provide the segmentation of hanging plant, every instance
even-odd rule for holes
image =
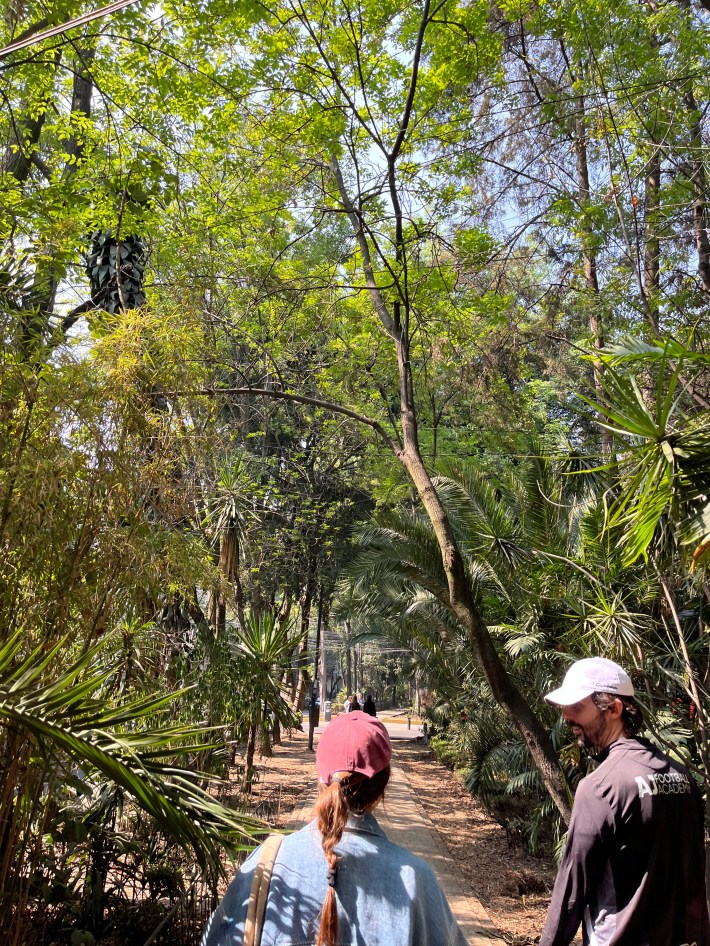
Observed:
[[[113,237],[110,231],[102,232],[98,231],[92,235],[92,248],[85,258],[85,269],[90,281],[92,298],[106,311],[113,313],[141,307],[146,301],[143,286],[145,263],[145,247],[141,237],[129,236],[120,240]]]

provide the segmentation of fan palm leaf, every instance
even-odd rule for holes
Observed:
[[[292,656],[296,648],[304,639],[308,629],[297,629],[294,621],[281,621],[274,612],[268,611],[261,614],[252,614],[245,619],[237,637],[233,641],[232,648],[235,656],[242,657],[244,668],[249,677],[252,690],[255,717],[259,715],[261,707],[264,703],[268,704],[282,725],[292,725],[294,721],[293,710],[284,698],[281,688],[282,672],[290,667]]]
[[[106,704],[105,692],[115,668],[97,668],[97,662],[107,638],[88,650],[65,670],[51,672],[69,642],[62,641],[44,654],[39,649],[22,658],[19,634],[6,642],[0,651],[0,723],[12,725],[34,739],[42,751],[49,755],[65,754],[83,767],[91,768],[129,793],[137,805],[153,817],[159,827],[196,856],[201,867],[219,868],[219,851],[221,844],[234,851],[253,845],[253,838],[266,830],[262,822],[227,809],[202,788],[195,773],[175,765],[174,758],[193,750],[205,731],[200,727],[152,726],[179,693],[139,699],[116,708]]]
[[[613,464],[619,481],[619,490],[608,506],[607,527],[614,532],[623,551],[625,564],[631,564],[641,557],[647,558],[652,544],[662,544],[671,534],[666,527],[667,522],[672,523],[682,544],[696,547],[696,559],[710,547],[710,483],[707,472],[710,462],[710,411],[702,410],[689,414],[686,408],[687,396],[683,372],[705,366],[705,357],[681,348],[669,338],[661,351],[653,345],[652,360],[656,368],[655,388],[650,399],[641,389],[633,371],[635,363],[643,357],[641,364],[645,366],[649,353],[645,347],[627,340],[620,354],[613,348],[606,357],[602,399],[583,399],[604,419],[603,424],[623,442],[624,454]],[[632,362],[626,371],[614,366],[625,361]]]

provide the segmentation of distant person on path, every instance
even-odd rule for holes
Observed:
[[[363,707],[363,711],[369,715],[375,717],[377,714],[376,707],[371,695],[367,693]]]
[[[348,713],[352,710],[353,697],[351,693],[347,697],[344,703],[344,713]]]
[[[356,694],[352,698],[350,711],[361,711],[362,708],[357,696]]]
[[[569,946],[582,922],[584,946],[673,946],[710,944],[710,936],[705,887],[704,829],[701,796],[689,771],[637,735],[643,723],[630,676],[617,664],[605,658],[586,658],[571,665],[560,688],[544,697],[548,703],[562,707],[562,714],[577,740],[600,764],[577,787],[567,841],[539,946]]]
[[[386,839],[372,812],[383,797],[390,775],[391,743],[384,724],[357,710],[334,718],[319,739],[316,757],[320,794],[314,810],[315,820],[301,830],[284,838],[276,857],[267,898],[260,946],[289,946],[295,944],[389,946],[468,946],[432,870],[424,861]],[[201,946],[236,946],[242,942],[253,873],[260,853],[256,851],[246,860],[205,929]]]

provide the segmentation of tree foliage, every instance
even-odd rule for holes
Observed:
[[[559,811],[569,808],[562,771],[574,781],[577,763],[537,696],[574,656],[602,649],[630,665],[655,726],[707,774],[705,583],[709,543],[707,317],[710,288],[708,192],[708,26],[705,4],[566,1],[562,4],[345,0],[137,5],[44,40],[40,31],[88,10],[80,0],[40,6],[32,1],[8,7],[0,42],[35,36],[37,43],[0,60],[2,163],[0,177],[0,314],[3,346],[0,397],[0,617],[17,667],[37,663],[37,691],[51,694],[61,674],[42,654],[71,650],[70,667],[106,639],[123,642],[116,686],[134,703],[196,683],[169,705],[179,723],[219,725],[221,747],[206,737],[198,765],[224,765],[226,732],[250,742],[272,708],[285,722],[304,700],[312,625],[347,607],[355,633],[397,641],[458,720],[478,791],[530,790],[544,810],[543,791],[515,732],[522,733]],[[375,510],[375,519],[360,532],[347,595],[331,610],[338,579],[353,555],[352,531]],[[5,726],[2,736],[20,761],[31,757],[39,737]],[[33,788],[17,763],[0,797]],[[43,823],[36,812],[23,829],[41,844]],[[269,647],[283,633],[283,653]]]

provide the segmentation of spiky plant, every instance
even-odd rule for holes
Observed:
[[[264,729],[268,711],[272,712],[280,724],[288,726],[295,723],[294,712],[282,693],[281,687],[284,671],[289,668],[294,651],[303,638],[308,629],[298,629],[294,622],[282,620],[273,610],[260,614],[252,614],[245,618],[242,626],[233,639],[233,651],[239,663],[239,682],[243,697],[248,694],[248,711],[243,719],[248,728],[244,787],[248,793],[251,789],[254,768],[253,763],[257,737],[260,730]]]
[[[121,672],[120,662],[104,659],[108,636],[66,664],[71,642],[65,639],[48,649],[41,646],[23,655],[21,635],[17,633],[0,648],[0,739],[5,762],[0,797],[0,820],[4,826],[0,848],[0,926],[12,940],[15,919],[22,914],[30,891],[31,880],[42,858],[42,837],[48,830],[54,804],[49,795],[64,781],[76,781],[73,769],[86,781],[94,772],[105,788],[125,794],[133,808],[149,814],[158,829],[181,846],[203,871],[216,877],[221,870],[220,853],[223,847],[233,853],[253,845],[254,838],[268,829],[262,822],[224,807],[203,786],[197,774],[180,762],[205,744],[203,727],[173,725],[165,717],[176,694],[143,697],[116,704],[110,698],[114,676]]]

